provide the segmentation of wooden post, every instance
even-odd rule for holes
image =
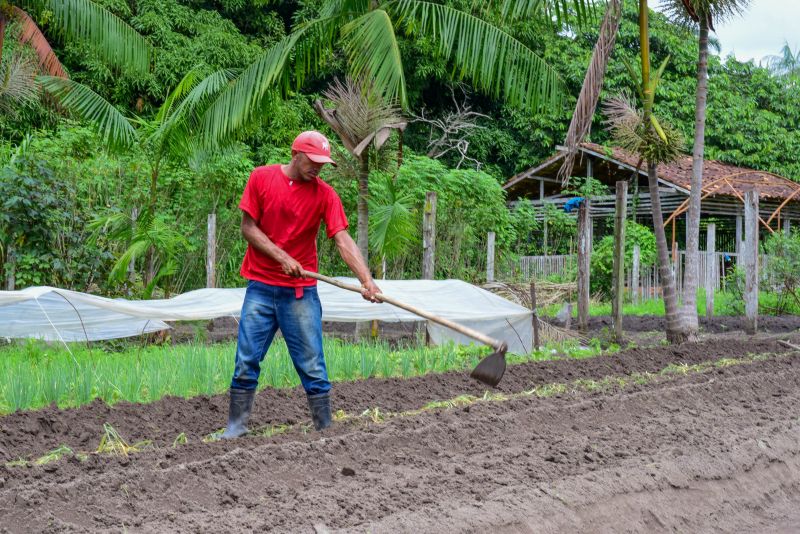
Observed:
[[[216,213],[210,213],[207,218],[207,246],[206,269],[206,288],[212,288],[216,287],[216,274],[215,270],[216,260]]]
[[[742,216],[739,214],[736,215],[735,240],[735,252],[737,255],[737,263],[741,263],[741,259],[738,255],[742,254]]]
[[[580,205],[578,213],[578,316],[579,328],[585,332],[588,328],[590,289],[590,265],[591,253],[589,241],[589,211],[588,200],[584,200]]]
[[[494,282],[495,252],[495,232],[489,232],[487,242],[487,269],[486,274],[487,282]]]
[[[634,303],[638,303],[640,300],[640,260],[641,254],[639,245],[635,243],[633,250],[632,279],[631,287],[632,293],[632,299]]]
[[[132,256],[129,263],[128,268],[128,279],[131,283],[135,282],[135,263],[136,259],[135,256]],[[138,217],[138,208],[134,207],[132,210],[131,218],[132,220],[132,229],[135,234],[136,231],[136,224]]]
[[[539,322],[538,318],[536,294],[535,281],[531,279],[530,287],[531,307],[532,311],[533,333],[533,350],[539,349],[540,343]]]
[[[423,254],[422,279],[433,279],[435,271],[435,251],[436,229],[436,215],[437,193],[433,191],[426,192],[424,209],[423,214]]]
[[[785,235],[790,235],[791,231],[791,223],[790,219],[786,218],[784,218],[783,223],[783,230]]]
[[[543,228],[543,243],[542,252],[544,256],[548,256],[548,230],[546,209],[542,203],[543,216],[542,220]]]
[[[618,341],[622,339],[622,317],[624,290],[624,283],[625,231],[627,200],[627,181],[619,181],[615,183],[616,193],[615,219],[614,234],[614,253],[612,279],[612,321],[614,328],[614,335]]]
[[[756,334],[758,319],[758,243],[759,239],[758,232],[758,193],[755,189],[745,192],[745,241],[744,245],[745,267],[745,292],[746,332],[751,335]]]
[[[544,200],[544,180],[540,178],[539,183],[539,200],[542,201]]]
[[[15,268],[16,264],[15,251],[13,244],[9,243],[6,250],[6,263],[5,267],[6,271],[6,290],[11,291],[15,291]]]
[[[709,223],[707,229],[707,247],[706,270],[705,276],[706,278],[705,288],[706,296],[706,317],[709,318],[713,316],[714,311],[714,295],[716,287],[717,276],[716,275],[717,265],[715,249],[715,223]]]

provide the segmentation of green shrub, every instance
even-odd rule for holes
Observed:
[[[611,293],[614,245],[614,236],[610,235],[603,238],[594,247],[591,259],[591,272],[590,277],[591,289],[593,293],[601,292],[609,297]],[[625,232],[625,271],[632,269],[634,244],[640,246],[640,268],[653,265],[656,260],[656,247],[654,233],[647,227],[631,221],[626,221]]]

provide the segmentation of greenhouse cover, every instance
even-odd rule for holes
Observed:
[[[166,321],[205,320],[228,316],[238,319],[245,292],[243,288],[217,289],[199,289],[163,300],[137,300],[115,299],[53,287],[32,287],[18,291],[0,291],[0,337],[15,338],[37,338],[53,341],[92,341],[135,336],[170,328]],[[472,328],[507,343],[511,352],[528,353],[532,343],[532,318],[530,310],[483,289],[460,280],[378,280],[378,285],[384,293],[406,303]],[[320,282],[318,288],[325,321],[348,322],[375,320],[408,322],[422,320],[415,315],[387,304],[376,304],[365,301],[360,295]],[[468,345],[472,340],[447,328],[428,322],[428,329],[432,341],[438,345],[450,340]],[[354,278],[340,278],[343,282],[358,285]]]

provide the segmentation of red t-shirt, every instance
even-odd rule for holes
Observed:
[[[340,198],[332,187],[317,177],[314,181],[290,180],[281,169],[281,165],[260,166],[252,171],[238,208],[250,215],[257,223],[259,227],[273,243],[299,262],[306,271],[317,272],[318,266],[316,239],[322,220],[326,225],[328,238],[347,228],[348,224]],[[289,276],[284,273],[279,263],[256,250],[249,244],[239,273],[245,278],[272,285],[295,287],[315,286],[316,280],[309,278],[305,279]]]

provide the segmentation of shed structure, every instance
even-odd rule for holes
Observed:
[[[788,230],[792,224],[800,224],[800,183],[769,172],[739,167],[718,161],[706,160],[704,166],[701,212],[701,230],[710,222],[716,223],[717,250],[738,254],[742,245],[743,198],[746,192],[754,189],[758,191],[760,227],[763,232],[772,233],[781,229]],[[628,181],[628,213],[639,223],[652,226],[651,205],[646,166],[637,156],[624,150],[587,142],[581,144],[574,168],[572,182],[576,185],[582,177],[592,177],[609,187],[609,195],[591,198],[590,213],[594,227],[607,225],[606,221],[614,214],[615,186],[616,181]],[[684,156],[674,163],[658,167],[659,192],[668,238],[672,238],[673,248],[685,242],[685,223],[691,186],[692,156]],[[560,151],[541,163],[510,178],[503,186],[510,204],[528,200],[535,206],[541,206],[545,203],[564,205],[573,195],[565,195],[557,174],[565,153]],[[701,231],[701,246],[703,246],[705,232]]]

